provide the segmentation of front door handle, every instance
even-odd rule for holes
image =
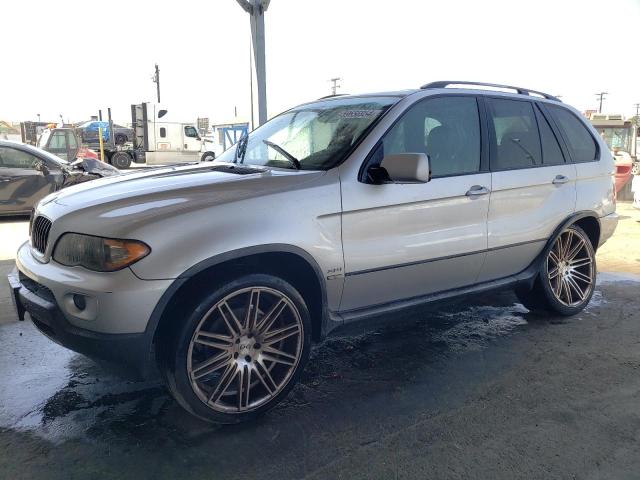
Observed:
[[[489,189],[483,186],[479,185],[474,185],[466,192],[466,196],[471,197],[486,195],[490,193]]]
[[[563,175],[557,175],[552,182],[555,185],[560,185],[569,182],[569,178],[567,176]]]

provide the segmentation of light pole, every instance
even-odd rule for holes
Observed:
[[[239,5],[250,15],[250,23],[256,76],[258,103],[258,124],[261,125],[267,121],[266,77],[265,42],[265,37],[264,14],[270,4],[270,0],[236,0]]]

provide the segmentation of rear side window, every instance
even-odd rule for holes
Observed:
[[[530,168],[542,164],[541,158],[542,156],[540,140],[535,113],[531,102],[490,98],[489,101],[492,126],[492,140],[493,152],[491,162],[492,170],[505,170],[523,168]]]
[[[547,120],[536,106],[536,116],[540,133],[542,148],[542,159],[543,165],[558,165],[566,163],[560,146],[556,137]]]
[[[546,106],[551,113],[566,139],[573,161],[578,162],[588,162],[596,160],[597,150],[595,141],[585,125],[571,112],[564,108],[548,104]]]

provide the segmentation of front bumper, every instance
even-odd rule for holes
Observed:
[[[16,260],[16,269],[8,276],[18,317],[22,320],[28,312],[35,326],[44,334],[56,342],[70,349],[89,356],[106,360],[132,367],[142,376],[147,376],[152,365],[153,328],[149,321],[160,299],[172,281],[168,280],[152,281],[141,280],[128,269],[110,273],[93,272],[79,267],[65,267],[54,262],[41,263],[32,256],[29,245],[25,243],[19,250]],[[73,295],[82,295],[86,300],[86,308],[81,311],[74,305]]]
[[[25,313],[29,313],[30,318],[39,331],[55,342],[67,348],[90,357],[109,361],[132,368],[139,377],[148,377],[153,368],[151,353],[152,338],[145,333],[133,334],[106,334],[94,332],[76,327],[69,323],[61,310],[55,302],[55,298],[47,288],[25,277],[15,268],[9,275],[9,280],[16,309],[20,320],[24,320]]]

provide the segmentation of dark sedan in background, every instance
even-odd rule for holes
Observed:
[[[44,150],[28,145],[5,141],[0,141],[0,215],[16,215],[29,214],[31,210],[39,200],[48,194],[67,186],[107,176],[120,174],[117,169],[98,160],[90,159],[78,160],[70,163]]]

